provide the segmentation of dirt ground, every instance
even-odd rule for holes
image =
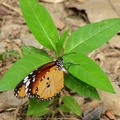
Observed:
[[[83,113],[80,118],[72,114],[65,114],[65,116],[59,115],[59,119],[60,120],[68,119],[77,120],[120,120],[120,87],[119,89],[120,83],[120,42],[120,34],[118,33],[104,45],[100,48],[96,50],[89,54],[90,57],[97,62],[109,77],[116,92],[116,94],[113,94],[101,91],[98,91],[102,100],[100,101],[93,99],[88,100],[83,97],[76,96],[76,98],[81,107]],[[106,19],[111,18],[116,18],[120,17],[120,0],[61,0],[62,2],[58,3],[54,3],[55,0],[48,0],[51,3],[45,2],[40,3],[44,5],[51,15],[58,29],[60,34],[69,27],[70,29],[70,33],[79,28],[89,23],[96,22]],[[30,46],[34,46],[38,48],[42,48],[41,47],[30,32],[21,13],[18,0],[0,0],[0,53],[2,53],[10,50],[19,51],[21,46],[25,45]],[[13,91],[8,91],[0,93],[0,120],[16,120],[40,120],[44,118],[26,117],[26,109],[27,107],[25,103],[27,99],[19,100],[13,95]],[[0,59],[0,79],[3,75],[18,58],[18,57],[10,55],[9,57],[8,54],[4,60]],[[54,120],[58,119],[57,115]],[[60,0],[56,0],[59,2]]]

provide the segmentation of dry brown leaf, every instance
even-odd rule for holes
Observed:
[[[102,106],[97,106],[94,110],[89,112],[90,113],[85,114],[83,118],[81,119],[84,120],[99,120],[100,118],[101,113],[102,115]]]
[[[1,7],[0,8],[0,16],[7,15],[10,13],[5,9]]]
[[[16,8],[5,2],[3,2],[2,5],[16,12],[22,16],[22,13],[20,9]]]
[[[106,110],[110,109],[114,111],[112,112],[116,113],[114,114],[120,116],[120,101],[119,103],[120,99],[120,90],[119,86],[114,83],[112,84],[114,89],[115,89],[116,94],[114,94],[107,92],[102,91],[98,91],[101,99],[101,101],[103,104],[103,108]]]
[[[5,113],[1,113],[0,116],[0,120],[15,120],[14,116],[14,112],[3,112]]]
[[[115,35],[113,38],[108,41],[109,45],[111,48],[115,48],[120,49],[120,38],[119,40],[120,36],[119,35]]]
[[[116,120],[115,114],[114,114],[113,110],[107,110],[106,113],[105,113],[108,118],[112,120]]]
[[[0,96],[0,102],[2,106],[0,106],[1,108],[3,105],[3,108],[5,104],[8,106],[19,106],[21,104],[25,103],[28,99],[27,98],[22,100],[20,99],[18,99],[14,96],[13,91],[14,90],[9,90],[9,91],[1,93]]]
[[[120,68],[120,61],[119,61],[115,63],[112,68],[113,68],[113,72],[116,73]]]
[[[83,107],[83,111],[90,110],[90,111],[96,108],[99,104],[100,103],[96,100],[93,100],[93,101],[86,103]]]
[[[62,30],[65,26],[64,22],[58,18],[56,18],[58,17],[53,14],[51,14],[51,15],[56,26],[59,30]]]

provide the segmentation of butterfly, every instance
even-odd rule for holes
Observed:
[[[14,91],[14,95],[18,98],[25,98],[23,97],[33,98],[31,97],[36,98],[42,100],[48,100],[52,98],[60,92],[64,86],[64,75],[62,59],[60,56],[56,61],[50,62],[40,67],[32,72],[28,75],[15,87]]]

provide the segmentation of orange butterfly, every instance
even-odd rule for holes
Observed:
[[[57,60],[46,64],[40,67],[36,70],[32,72],[19,83],[14,90],[14,95],[19,98],[23,98],[27,96],[29,98],[34,97],[42,100],[46,100],[50,99],[56,95],[56,94],[60,92],[64,85],[64,77],[63,66],[62,59],[60,56]]]

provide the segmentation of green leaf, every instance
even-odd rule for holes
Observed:
[[[69,96],[66,96],[62,97],[62,99],[64,103],[64,105],[74,113],[79,116],[80,116],[81,112],[80,106],[79,106],[77,102],[73,97]]]
[[[64,105],[66,104],[62,104],[62,106],[61,104],[59,108],[64,112],[70,112],[71,110],[66,106]]]
[[[23,55],[37,54],[39,54],[43,55],[47,57],[49,57],[48,53],[44,50],[42,49],[38,49],[32,46],[23,46],[21,47]]]
[[[30,116],[31,115],[35,117],[41,116],[47,114],[49,110],[47,107],[48,106],[50,101],[38,101],[35,99],[30,99],[30,104],[29,104],[27,112],[27,116]]]
[[[107,76],[99,66],[92,60],[86,56],[82,54],[72,54],[64,56],[63,57],[63,63],[71,63],[69,64],[64,64],[67,69],[68,67],[68,70],[72,75],[86,83],[96,88],[98,88],[105,91],[113,93],[115,93],[115,92]]]
[[[70,89],[74,91],[79,94],[90,97],[100,100],[99,94],[98,93],[95,88],[85,83],[73,76],[69,74],[67,75],[65,75],[65,86]]]
[[[0,91],[10,90],[14,88],[15,88],[16,85],[26,76],[31,72],[44,64],[45,64],[51,61],[51,59],[47,57],[43,56],[39,54],[31,54],[33,55],[29,55],[24,57],[20,59],[15,63],[12,66],[5,74],[3,77],[0,81]]]
[[[68,35],[69,29],[65,31],[60,38],[60,39],[57,44],[57,47],[58,55],[61,53],[63,48],[64,48],[64,44],[66,39]]]
[[[59,39],[59,37],[57,29],[53,21],[48,12],[42,5],[37,2],[37,0],[20,0],[20,6],[24,17],[30,30],[35,37],[38,41],[39,42],[44,46],[47,48],[51,49],[52,50],[56,51],[56,43]]]
[[[101,46],[105,43],[117,33],[120,29],[120,18],[114,18],[106,20],[96,23],[89,24],[80,28],[71,34],[71,35],[68,39],[67,43],[66,44],[65,50],[65,54],[67,53],[74,52],[78,53],[87,54],[87,53],[92,51]]]

